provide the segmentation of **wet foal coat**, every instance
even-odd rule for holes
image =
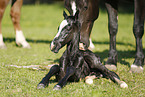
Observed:
[[[79,49],[80,35],[80,23],[78,22],[77,15],[78,15],[77,12],[75,16],[67,16],[65,12],[64,14],[65,19],[67,22],[65,26],[63,24],[63,27],[59,34],[56,35],[51,44],[51,50],[56,53],[63,47],[66,45],[67,45],[67,47],[62,56],[60,59],[59,65],[55,65],[51,67],[50,71],[48,73],[40,82],[37,87],[38,89],[43,88],[49,84],[49,81],[52,76],[55,75],[57,80],[58,80],[58,84],[54,86],[54,90],[58,90],[62,88],[62,87],[66,85],[67,81],[78,81],[81,79],[79,78],[84,78],[89,75],[93,73],[94,74],[98,77],[101,77],[99,76],[103,75],[103,77],[111,79],[113,82],[117,82],[118,79],[119,80],[119,76],[114,72],[108,70],[101,62],[99,57],[89,50],[81,50]],[[64,22],[63,20],[62,24]]]

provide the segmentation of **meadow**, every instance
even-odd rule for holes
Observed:
[[[53,64],[58,64],[60,58],[62,54],[65,49],[65,47],[60,50],[59,53],[55,54],[50,51],[50,44],[57,32],[57,28],[63,19],[63,15],[62,15],[64,8],[63,3],[55,3],[44,5],[25,5],[22,7],[21,18],[21,26],[25,36],[27,40],[31,45],[31,49],[26,49],[16,46],[15,41],[15,35],[12,23],[9,15],[10,9],[10,4],[6,10],[2,22],[2,30],[4,39],[7,49],[0,49],[0,97],[124,97],[145,97],[145,70],[142,74],[137,74],[129,73],[130,67],[134,60],[135,52],[135,40],[134,36],[132,32],[133,20],[133,13],[118,13],[119,19],[118,23],[119,25],[117,39],[118,61],[118,65],[116,73],[119,74],[120,78],[128,84],[128,88],[124,89],[120,88],[117,84],[103,78],[99,79],[95,79],[93,85],[88,85],[82,80],[77,83],[67,83],[66,87],[59,91],[53,91],[54,85],[58,83],[55,81],[55,77],[52,77],[49,86],[44,89],[38,90],[36,88],[37,85],[49,70],[49,69],[44,67]],[[95,46],[95,49],[93,49],[93,52],[101,57],[103,65],[107,59],[109,47],[108,21],[106,10],[100,8],[100,12],[98,20],[96,20],[92,31],[91,37],[93,42]],[[18,68],[9,65],[23,66],[38,65],[40,69],[39,70],[30,68]],[[144,34],[143,38],[144,56],[145,54],[145,36]]]

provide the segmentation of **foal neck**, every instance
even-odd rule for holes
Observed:
[[[73,33],[73,36],[71,40],[67,46],[67,50],[68,54],[72,55],[77,54],[75,53],[79,51],[79,47],[80,35],[77,31],[76,33]]]

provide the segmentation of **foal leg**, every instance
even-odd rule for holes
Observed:
[[[47,75],[43,78],[37,86],[37,89],[45,88],[49,83],[49,79],[54,75],[56,75],[56,72],[57,74],[60,70],[60,67],[58,65],[54,65],[54,67],[53,65]]]
[[[30,46],[26,40],[21,29],[20,25],[20,21],[21,9],[23,1],[24,0],[12,0],[12,4],[11,11],[10,15],[14,26],[14,29],[16,33],[16,43],[19,47],[21,44],[23,48],[30,48]]]
[[[1,49],[6,48],[5,43],[4,45],[3,38],[1,28],[1,24],[4,12],[6,7],[9,2],[9,0],[0,0],[0,48],[3,48]]]
[[[58,90],[62,89],[62,87],[66,85],[68,78],[74,74],[75,73],[75,69],[72,65],[71,67],[67,67],[66,74],[59,82],[58,84],[54,86],[53,90]]]
[[[107,78],[111,79],[112,81],[118,83],[121,87],[122,88],[127,88],[128,87],[126,83],[122,81],[120,81],[120,79],[118,75],[114,72],[109,70],[101,63],[100,58],[95,55],[95,54],[90,51],[88,51],[84,53],[85,60],[88,64],[91,69],[95,69],[97,71],[101,72],[101,75],[102,73],[104,77]]]
[[[120,79],[118,75],[116,74],[114,73],[116,72],[112,72],[107,69],[101,62],[99,57],[97,57],[94,53],[90,51],[86,51],[85,53],[84,51],[84,56],[85,60],[88,64],[91,69],[94,69],[102,73],[103,74],[105,75],[103,76],[109,77],[114,83],[115,81],[113,77],[115,77],[119,79]]]
[[[116,70],[117,62],[117,57],[116,42],[116,36],[118,28],[118,21],[117,17],[118,11],[117,13],[118,7],[118,1],[116,0],[106,0],[106,3],[105,3],[108,13],[108,22],[109,20],[108,25],[110,37],[110,46],[108,59],[105,66],[107,66],[105,67],[111,70]]]
[[[143,72],[144,61],[144,57],[142,43],[142,39],[144,32],[144,26],[145,10],[145,4],[144,0],[135,0],[135,4],[134,2],[135,6],[134,15],[134,20],[133,31],[136,41],[136,54],[134,63],[131,65],[131,70],[132,72],[136,72],[138,73]]]

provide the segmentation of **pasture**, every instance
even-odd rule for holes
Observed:
[[[144,68],[144,72],[140,74],[135,74],[129,73],[130,67],[134,60],[135,52],[135,41],[134,36],[132,32],[133,20],[133,13],[119,13],[119,25],[117,37],[118,65],[116,73],[119,74],[120,78],[128,84],[128,89],[122,89],[116,84],[108,80],[102,78],[100,79],[95,79],[93,85],[88,85],[82,80],[77,83],[67,83],[66,87],[59,91],[53,91],[53,88],[56,83],[54,79],[56,78],[54,76],[51,80],[51,84],[46,88],[41,90],[37,90],[36,87],[39,82],[45,75],[49,70],[46,66],[53,64],[58,64],[60,56],[61,56],[65,48],[61,49],[59,53],[55,54],[50,51],[50,44],[57,32],[57,28],[63,19],[63,15],[62,14],[64,9],[63,4],[59,2],[60,3],[54,3],[47,5],[25,5],[22,7],[21,18],[21,23],[22,29],[27,40],[31,44],[31,49],[27,49],[21,48],[16,46],[15,41],[15,36],[13,26],[9,15],[10,9],[10,4],[6,10],[2,22],[2,30],[4,39],[7,49],[0,49],[0,97],[120,97],[124,96],[129,97],[141,97],[145,96],[145,65]],[[100,14],[98,20],[96,20],[92,31],[91,37],[93,42],[95,46],[94,53],[100,56],[103,64],[107,59],[109,47],[109,39],[107,19],[107,15],[106,10],[100,9]],[[9,65],[24,66],[39,65],[40,70],[29,68],[18,68]],[[143,38],[144,56],[145,54],[145,36],[144,34]]]

